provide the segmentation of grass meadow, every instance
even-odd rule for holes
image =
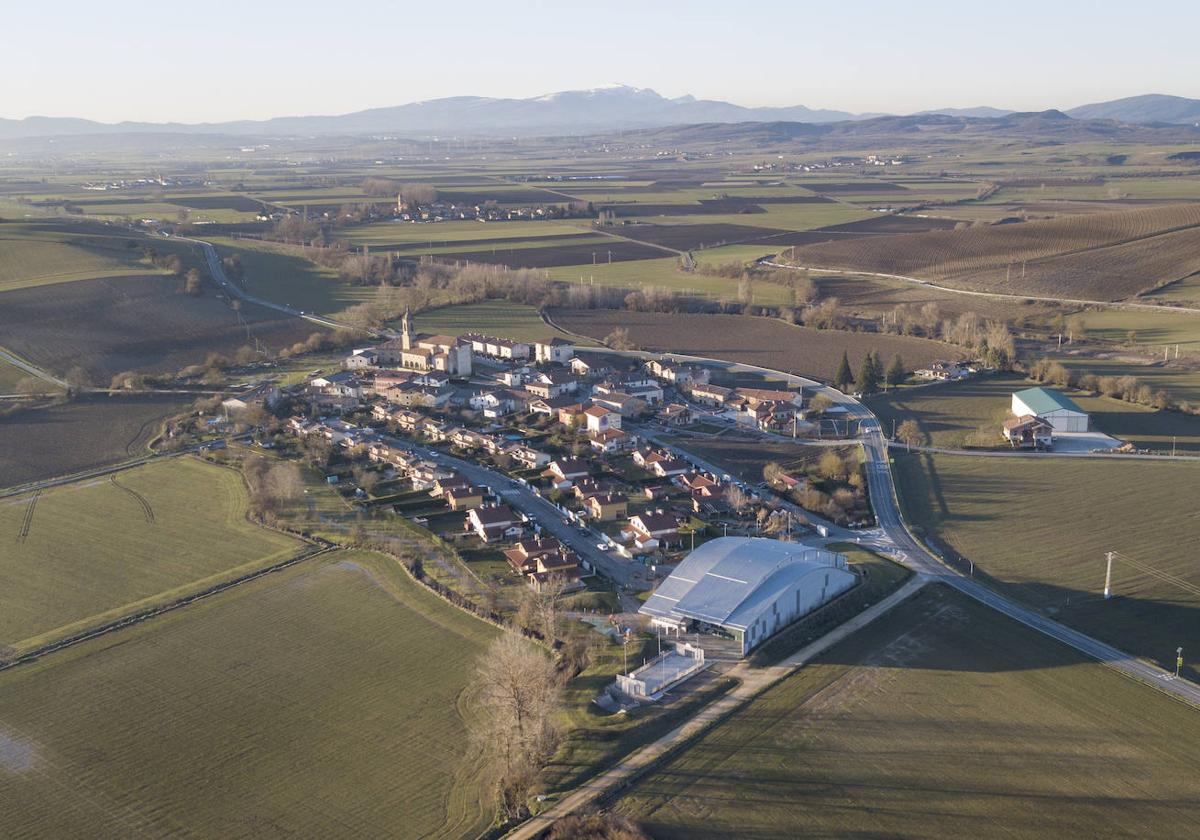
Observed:
[[[680,838],[832,836],[951,838],[968,836],[1053,837],[1138,836],[1188,833],[1200,815],[1200,759],[1190,746],[1200,735],[1200,720],[1193,711],[943,587],[929,587],[770,689],[639,781],[615,803],[615,809],[639,822],[657,840]]]
[[[239,473],[188,457],[165,460],[102,477],[0,500],[0,613],[0,645],[23,651],[229,578],[292,557],[304,547],[298,540],[257,526],[246,519],[247,493]]]
[[[1200,654],[1200,566],[1194,561],[1200,549],[1200,523],[1195,514],[1195,488],[1200,486],[1200,464],[1185,462],[1098,460],[927,455],[895,454],[897,484],[906,517],[961,569],[974,562],[974,573],[1001,591],[1053,617],[1135,655],[1173,668],[1176,646],[1182,646],[1190,663]],[[1102,599],[1107,553],[1111,550],[1129,557],[1114,564],[1112,600]]]
[[[26,224],[0,224],[0,292],[22,288],[91,278],[162,273],[142,258],[140,247],[146,241],[132,235],[121,237],[95,232],[80,226],[30,223]],[[189,250],[188,245],[155,241],[153,246],[161,252]],[[136,247],[126,247],[132,241]]]
[[[418,314],[414,319],[416,329],[422,332],[454,335],[473,331],[521,341],[542,340],[564,334],[543,322],[536,307],[502,300],[489,300],[481,302],[443,307]]]
[[[473,719],[467,687],[474,660],[497,631],[423,591],[386,557],[360,552],[338,552],[254,581],[137,627],[105,636],[0,675],[0,829],[3,836],[474,837],[490,822],[491,808],[468,735]]]
[[[917,422],[928,445],[944,448],[961,448],[965,446],[1004,446],[1000,431],[1001,423],[1010,416],[1012,392],[1037,385],[1016,374],[995,374],[975,379],[895,390],[868,398],[867,402],[887,431],[911,418]],[[1173,444],[1179,452],[1200,452],[1200,417],[1172,411],[1161,411],[1108,397],[1092,396],[1066,388],[1065,393],[1092,417],[1092,427],[1117,438],[1130,441],[1139,448],[1170,452]]]

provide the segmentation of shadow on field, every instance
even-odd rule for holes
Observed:
[[[836,648],[823,656],[821,660],[839,664],[861,664],[885,668],[915,667],[940,671],[993,673],[1058,668],[1098,661],[1066,645],[1056,643],[986,607],[973,605],[967,610],[948,596],[948,586],[934,585],[913,598],[908,606],[920,612],[909,631],[867,656],[843,653],[857,648]],[[1140,657],[1169,672],[1175,669],[1176,646],[1195,653],[1180,671],[1182,678],[1200,683],[1200,671],[1193,662],[1200,651],[1200,608],[1190,604],[1116,596],[1106,601],[1098,594],[1045,584],[1005,584],[976,569],[973,577],[1016,601],[1029,605],[1045,616],[1107,643],[1129,654],[1115,661]],[[1015,631],[1030,633],[1045,644],[1022,644],[982,659],[977,643],[994,644],[989,637],[995,633],[1011,634]],[[964,644],[930,647],[920,640],[935,631],[941,635],[961,634]],[[1157,635],[1165,640],[1152,650],[1144,632],[1147,627],[1174,629]],[[1129,650],[1132,645],[1122,646],[1122,642],[1139,638],[1143,650]]]

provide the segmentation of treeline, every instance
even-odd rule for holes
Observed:
[[[1133,375],[1100,375],[1067,367],[1060,362],[1042,358],[1029,365],[1028,376],[1032,380],[1065,388],[1072,388],[1084,391],[1094,396],[1101,395],[1131,403],[1163,410],[1174,410],[1200,415],[1200,405],[1177,400],[1165,389],[1156,389]]]

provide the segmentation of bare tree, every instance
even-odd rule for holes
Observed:
[[[519,818],[527,812],[526,802],[538,769],[551,755],[556,744],[556,734],[551,720],[559,705],[559,689],[554,665],[549,656],[515,632],[509,631],[495,640],[478,660],[476,674],[477,696],[482,715],[481,725],[476,735],[484,752],[499,769],[499,789],[502,814],[508,818]]]
[[[631,338],[628,329],[624,327],[617,327],[604,339],[604,343],[611,348],[617,350],[631,350],[636,348]]]
[[[919,446],[923,438],[919,425],[915,420],[909,419],[900,424],[896,435],[898,440],[906,445],[909,450],[914,446]]]
[[[740,515],[742,514],[749,505],[751,500],[748,494],[735,484],[732,484],[726,489],[725,496],[726,501],[733,510]]]

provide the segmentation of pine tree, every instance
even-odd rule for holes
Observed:
[[[874,379],[877,384],[883,382],[885,375],[885,371],[877,349],[870,354],[872,360],[872,364],[874,375]]]
[[[864,358],[860,367],[860,372],[857,382],[858,390],[863,394],[871,394],[878,391],[879,380],[877,374],[875,361],[869,352]]]
[[[833,383],[836,388],[841,391],[846,392],[848,388],[854,381],[846,351],[844,351],[843,356],[834,378]]]
[[[903,361],[899,354],[895,354],[888,369],[886,379],[887,384],[893,387],[901,383],[906,377],[907,372]]]

